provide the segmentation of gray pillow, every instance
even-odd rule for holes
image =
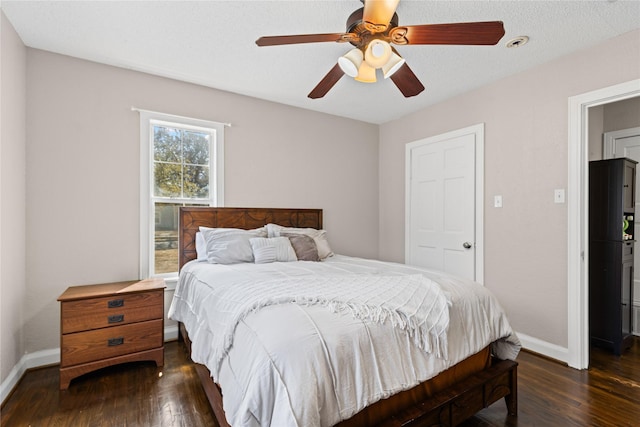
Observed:
[[[280,235],[289,239],[299,261],[320,261],[317,246],[315,240],[311,236],[303,234],[298,234],[282,232]]]
[[[249,230],[233,229],[210,229],[202,231],[206,244],[207,259],[209,263],[224,264],[249,263],[255,262],[252,249],[250,242],[250,238],[262,237],[266,237],[266,230],[262,229]]]

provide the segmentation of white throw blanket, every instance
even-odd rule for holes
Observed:
[[[212,323],[213,353],[211,359],[216,374],[233,343],[236,327],[247,315],[266,306],[290,303],[309,305],[319,304],[335,312],[348,311],[356,318],[381,323],[389,322],[395,327],[406,331],[418,347],[441,358],[447,358],[447,331],[449,324],[449,297],[435,282],[419,274],[404,276],[354,275],[343,276],[291,278],[264,281],[247,280],[213,288],[209,306],[216,314]]]

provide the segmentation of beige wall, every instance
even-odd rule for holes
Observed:
[[[514,329],[529,336],[567,348],[567,205],[553,203],[553,189],[567,188],[568,162],[568,98],[589,91],[640,78],[640,31],[634,31],[591,48],[556,60],[481,88],[380,127],[380,257],[389,260],[404,260],[404,157],[406,143],[479,123],[485,123],[485,271],[485,283],[497,296],[506,310]],[[493,195],[503,195],[503,209],[493,208]]]
[[[25,350],[22,333],[25,286],[25,153],[26,69],[26,48],[5,16],[0,11],[0,65],[0,238],[0,382],[4,381]]]
[[[607,132],[632,128],[636,127],[640,127],[640,98],[637,97],[604,105],[603,120],[603,132]],[[640,64],[638,64],[638,68],[640,68]]]
[[[603,144],[604,122],[604,111],[605,105],[594,106],[588,109],[588,148],[589,146],[588,157],[588,161],[597,160],[601,160],[603,157]]]
[[[199,86],[32,49],[27,49],[27,253],[29,261],[25,318],[26,352],[58,347],[59,319],[58,296],[69,285],[121,280],[138,277],[139,227],[139,114],[131,111],[131,106],[190,117],[233,123],[225,134],[225,197],[227,206],[291,207],[323,208],[328,237],[336,252],[369,257],[377,257],[378,197],[378,126],[268,102]]]

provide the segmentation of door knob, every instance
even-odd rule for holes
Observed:
[[[473,245],[469,242],[465,242],[464,241],[463,246],[466,249],[470,249],[472,246]]]

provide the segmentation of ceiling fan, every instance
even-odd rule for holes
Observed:
[[[365,5],[351,14],[347,20],[346,33],[311,34],[261,37],[255,42],[259,46],[266,46],[322,42],[349,42],[355,47],[338,59],[338,62],[307,96],[313,99],[322,98],[338,81],[345,74],[361,82],[376,82],[376,69],[381,69],[384,78],[390,78],[406,98],[422,93],[424,86],[392,45],[496,45],[505,33],[502,21],[476,22],[398,26],[398,16],[396,10],[399,0],[361,0]]]

